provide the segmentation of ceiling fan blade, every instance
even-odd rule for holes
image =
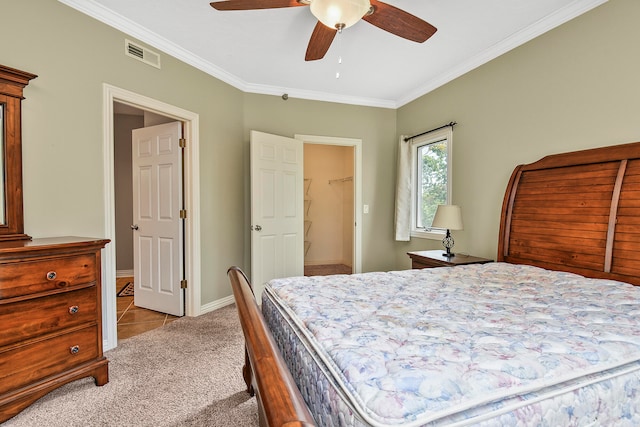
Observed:
[[[235,10],[251,10],[264,9],[281,8],[301,6],[308,6],[308,3],[299,2],[298,0],[228,0],[226,1],[219,1],[211,2],[210,4],[214,9],[222,11]]]
[[[305,61],[310,61],[322,59],[328,50],[337,32],[337,30],[328,27],[318,21],[311,36],[307,49],[305,57]]]
[[[403,38],[420,43],[424,42],[434,34],[437,30],[435,27],[423,20],[407,12],[393,6],[377,0],[370,0],[370,4],[374,8],[374,12],[369,15],[365,15],[362,19],[377,27]]]

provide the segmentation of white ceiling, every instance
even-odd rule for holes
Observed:
[[[165,52],[210,74],[246,92],[279,95],[287,94],[291,97],[390,108],[397,108],[557,26],[607,1],[603,0],[390,0],[386,2],[421,18],[438,28],[436,34],[424,43],[420,44],[400,38],[362,21],[337,36],[324,59],[317,61],[304,62],[306,47],[316,22],[308,7],[247,11],[216,11],[204,0],[58,0],[121,31],[153,48]]]

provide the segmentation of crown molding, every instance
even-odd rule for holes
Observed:
[[[100,4],[92,0],[57,0],[60,2],[82,13],[91,17],[157,49],[196,68],[221,80],[243,91],[247,84],[241,79],[207,61],[165,38],[147,29],[125,17],[112,11]]]
[[[420,87],[397,100],[396,109],[432,91],[478,67],[539,36],[605,3],[610,0],[592,0],[588,2],[576,0],[574,2],[505,39],[497,44],[464,62],[452,69],[430,80]]]
[[[577,0],[552,14],[496,44],[490,48],[459,64],[454,68],[431,79],[412,91],[394,100],[356,97],[323,92],[311,91],[295,88],[286,88],[250,83],[226,71],[132,21],[106,8],[93,0],[58,0],[58,1],[95,19],[168,54],[244,92],[250,93],[281,96],[286,93],[289,97],[303,99],[384,108],[396,109],[444,85],[474,69],[594,8],[610,0]]]

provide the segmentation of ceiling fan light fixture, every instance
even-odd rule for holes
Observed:
[[[313,15],[326,26],[332,29],[341,29],[350,27],[360,20],[363,16],[369,12],[371,6],[369,0],[312,0],[310,4],[310,8]]]

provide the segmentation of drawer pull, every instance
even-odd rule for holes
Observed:
[[[69,348],[71,354],[75,355],[79,353],[80,349],[78,345],[76,345],[71,347],[70,346],[70,350]]]
[[[79,307],[77,306],[70,306],[69,309],[69,313],[71,314],[75,314],[79,311]]]
[[[47,280],[55,280],[57,276],[57,273],[54,271],[49,271],[46,276]]]

